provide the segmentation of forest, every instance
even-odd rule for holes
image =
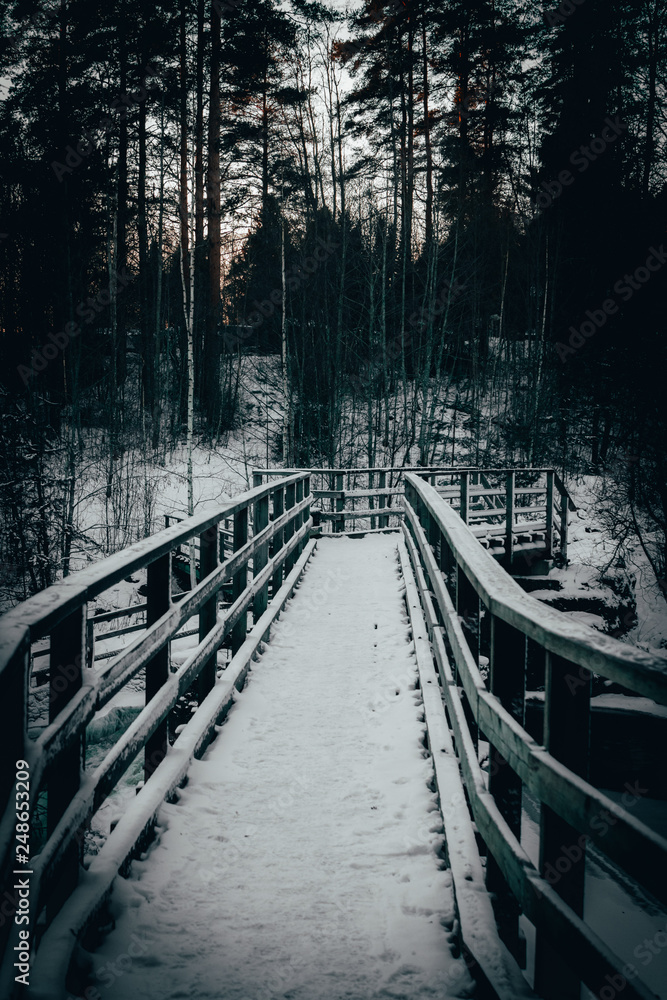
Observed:
[[[602,512],[616,542],[638,539],[659,582],[667,576],[667,499],[665,302],[667,287],[667,6],[656,0],[420,0],[192,0],[112,0],[3,0],[0,4],[0,552],[3,604],[12,603],[69,574],[74,555],[92,545],[99,557],[161,526],[145,469],[166,465],[175,451],[188,455],[189,507],[193,507],[192,454],[222,448],[265,407],[265,440],[255,458],[261,465],[312,466],[475,464],[554,466],[563,477],[594,473],[604,485]],[[93,483],[104,514],[99,526],[85,522],[86,483]]]

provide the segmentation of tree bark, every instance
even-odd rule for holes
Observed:
[[[210,432],[214,436],[218,434],[220,419],[219,348],[218,335],[220,296],[221,240],[220,213],[220,136],[221,124],[220,91],[221,28],[220,16],[216,4],[212,2],[210,23],[211,27],[210,81],[209,100],[207,194],[209,289],[205,350],[205,364],[206,388],[204,406]]]

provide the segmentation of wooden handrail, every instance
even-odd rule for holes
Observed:
[[[628,646],[569,619],[526,594],[482,547],[451,506],[417,475],[406,475],[405,535],[416,578],[474,821],[488,849],[487,885],[504,903],[501,911],[509,939],[518,940],[518,906],[537,928],[536,991],[547,1000],[575,1000],[582,980],[597,996],[610,977],[621,976],[625,996],[646,999],[654,994],[637,979],[624,979],[624,962],[600,941],[583,920],[585,846],[589,839],[662,902],[667,901],[667,886],[654,875],[667,864],[667,840],[586,780],[592,671],[622,684],[628,689],[667,705],[667,660]],[[546,676],[544,745],[539,744],[523,729],[526,649],[529,638],[544,657]],[[541,805],[540,870],[529,861],[520,843],[522,783],[528,787]],[[484,608],[489,657],[488,681],[480,670],[480,608]],[[487,781],[479,765],[476,743],[478,734],[489,743],[489,759],[495,766]],[[561,866],[563,844],[579,862]],[[602,814],[614,819],[608,825],[595,822]]]
[[[230,632],[234,652],[246,639],[246,618],[250,610],[256,623],[267,611],[269,584],[272,597],[279,592],[306,545],[312,524],[310,476],[307,470],[257,487],[222,504],[215,512],[190,517],[51,587],[8,612],[0,621],[0,726],[4,761],[25,760],[30,773],[30,797],[24,809],[32,816],[44,784],[49,792],[48,837],[40,852],[39,881],[32,898],[31,931],[46,901],[46,923],[57,887],[56,909],[77,882],[84,825],[105,799],[136,755],[144,748],[148,779],[168,753],[167,718],[179,698],[197,681],[201,701],[215,685],[215,654]],[[87,670],[90,625],[86,610],[88,602],[133,571],[148,568],[147,603],[121,612],[147,611],[141,635],[117,653],[103,669]],[[133,739],[122,738],[96,771],[81,784],[80,759],[86,728],[96,714],[144,667],[146,671],[146,706],[132,730]],[[50,639],[49,694],[50,720],[35,741],[28,737],[27,714],[30,642],[47,635]],[[171,595],[171,551],[197,537],[202,579],[195,588],[174,600]],[[13,866],[16,814],[10,768],[5,769],[0,830],[0,870],[3,877]],[[195,614],[199,616],[199,644],[174,675],[169,672],[169,643]],[[231,517],[252,527],[252,532],[234,536],[234,550],[220,563],[219,525]],[[230,580],[236,586],[233,602],[218,613],[217,595]],[[103,612],[98,620],[113,620],[120,612]],[[13,924],[5,920],[2,938]],[[285,492],[292,500],[282,505]]]

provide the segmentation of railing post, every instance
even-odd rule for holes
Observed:
[[[515,497],[515,474],[514,470],[509,470],[506,475],[506,532],[505,555],[505,567],[509,573],[512,567],[514,548],[514,519]]]
[[[256,501],[253,506],[253,535],[259,534],[269,523],[269,494]],[[266,610],[268,605],[268,581],[255,595],[253,601],[253,619],[255,623]],[[265,542],[254,551],[253,558],[253,576],[257,577],[267,564],[268,558],[268,543]]]
[[[566,565],[568,561],[568,519],[569,499],[567,493],[563,492],[561,496],[560,529],[561,544],[560,548],[561,556]]]
[[[591,673],[547,652],[544,721],[544,746],[558,761],[583,778],[587,778],[589,745]],[[541,805],[540,870],[557,892],[576,913],[583,917],[586,852],[586,837],[546,806]],[[546,1000],[580,1000],[580,980],[567,964],[567,956],[555,951],[552,940],[538,930],[536,942],[535,969],[535,991]]]
[[[490,690],[500,701],[503,707],[523,726],[524,720],[526,652],[526,636],[493,614],[491,619],[490,664]],[[491,742],[489,748],[489,789],[513,833],[520,839],[522,803],[522,781]],[[501,937],[521,966],[525,958],[519,934],[520,908],[493,856],[489,854],[487,861],[487,887],[495,896],[496,917]]]
[[[87,607],[84,603],[52,630],[50,637],[49,721],[53,722],[81,688],[83,680],[82,667],[86,654],[86,637]],[[51,835],[80,785],[82,757],[85,750],[84,733],[75,737],[61,754],[56,768],[51,769],[47,787],[47,838]],[[67,849],[60,863],[58,876],[50,900],[50,913],[56,913],[77,884],[81,846],[75,841]]]
[[[345,531],[345,521],[344,517],[340,516],[336,518],[335,525],[335,530],[337,534]],[[344,488],[344,476],[342,473],[336,475],[335,480],[336,484],[335,489],[342,492]],[[345,508],[345,497],[340,497],[336,499],[336,512],[343,512]]]
[[[465,524],[469,523],[469,472],[460,472],[460,515]]]
[[[374,487],[374,473],[371,471],[369,471],[368,476],[368,488],[370,492]],[[377,520],[375,516],[371,516],[370,522],[371,530],[375,529],[377,526]],[[369,499],[369,509],[374,509],[375,505],[373,496],[369,496],[368,501]]]
[[[248,542],[248,505],[234,514],[233,543],[233,550],[236,551]],[[247,632],[247,612],[244,611],[232,629],[231,638],[232,657],[245,641]],[[232,603],[240,596],[246,588],[248,580],[248,567],[246,562],[232,577]]]
[[[163,616],[170,608],[171,553],[168,553],[147,565],[147,603],[146,622],[148,628]],[[146,705],[165,683],[169,676],[170,647],[168,642],[146,665],[145,676],[145,699]],[[164,719],[146,743],[144,754],[144,777],[147,781],[167,755],[168,743],[168,720]]]
[[[383,471],[379,473],[379,489],[386,489],[386,472]],[[388,517],[385,515],[380,515],[378,521],[378,526],[381,528],[387,527],[388,521]],[[387,499],[384,494],[379,497],[378,508],[385,508]]]
[[[551,559],[553,554],[554,512],[554,473],[552,469],[546,472],[546,526],[545,549],[545,559]]]
[[[289,510],[295,506],[295,484],[293,483],[286,486],[285,509]],[[286,545],[293,536],[295,532],[295,524],[294,520],[290,520],[286,525],[284,531],[284,541]],[[285,560],[284,565],[284,575],[287,576],[291,570],[297,558],[293,551]]]
[[[85,660],[87,668],[91,668],[94,666],[95,648],[94,622],[92,618],[88,618],[86,622],[86,656]]]
[[[311,483],[310,474],[303,479],[303,494],[304,498],[311,496]],[[311,518],[311,502],[309,502],[302,515],[302,523],[304,524]],[[305,539],[301,546],[302,551],[305,546]]]
[[[253,471],[253,489],[262,485],[263,481],[263,476],[262,472]],[[267,483],[269,479],[267,475]]]
[[[213,525],[200,536],[200,574],[202,580],[217,568],[219,544],[218,539],[218,525]],[[214,594],[201,608],[199,614],[199,641],[201,642],[205,637],[215,626],[217,618],[217,594]],[[206,662],[198,678],[198,695],[200,704],[215,685],[216,675],[217,654],[214,653]]]
[[[273,520],[277,520],[284,512],[284,488],[281,487],[272,493],[273,505]],[[272,558],[279,552],[283,545],[284,528],[280,528],[275,534],[272,540],[270,554]],[[271,594],[272,598],[276,595],[282,584],[282,564],[273,574],[271,580]]]
[[[6,765],[0,769],[0,817],[3,813],[14,788],[14,765],[17,760],[24,759],[27,750],[28,688],[30,672],[30,644],[28,627],[17,643],[15,651],[2,674],[2,693],[0,699],[0,738],[2,742],[2,758]]]

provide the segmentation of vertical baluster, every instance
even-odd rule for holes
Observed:
[[[387,481],[386,472],[383,471],[379,473],[379,488],[383,490],[386,489]],[[388,515],[380,515],[379,520],[379,528],[387,527],[388,523]],[[378,504],[379,508],[386,508],[387,498],[384,494],[380,495]]]
[[[256,501],[253,506],[253,534],[257,535],[269,524],[269,494]],[[266,610],[268,605],[268,581],[255,595],[253,601],[253,619],[255,623]],[[268,543],[265,542],[255,549],[253,556],[253,577],[257,577],[267,564],[268,558]]]
[[[561,496],[560,527],[560,550],[562,558],[566,565],[568,561],[568,509],[569,503],[567,493],[563,492]]]
[[[374,488],[374,473],[371,471],[369,471],[368,476],[368,489],[371,490]],[[375,516],[371,516],[370,523],[371,531],[377,527],[377,519]],[[369,498],[369,508],[374,509],[375,505],[374,501],[374,497],[370,496]]]
[[[337,534],[345,531],[345,521],[344,517],[340,516],[336,518],[335,525],[335,530]],[[336,475],[335,480],[336,484],[335,489],[342,492],[344,488],[344,475],[341,473]],[[345,498],[343,496],[336,499],[336,512],[343,512],[345,508]]]
[[[554,473],[552,469],[546,472],[546,526],[545,549],[545,559],[551,559],[553,554],[554,512]]]
[[[295,484],[293,483],[286,486],[285,509],[289,510],[295,506]],[[284,538],[286,545],[293,536],[295,531],[295,524],[292,518],[286,525],[284,531]],[[296,560],[294,552],[287,556],[284,564],[285,570],[285,577],[289,574]]]
[[[298,504],[302,502],[304,494],[304,480],[300,478],[295,485],[295,503]],[[303,510],[295,517],[295,533],[302,527],[305,519]],[[305,544],[303,538],[297,545],[294,551],[294,558],[293,562],[296,562]]]
[[[490,678],[490,689],[499,699],[504,708],[522,725],[524,720],[526,661],[526,636],[497,617],[491,616]],[[520,964],[525,962],[524,946],[519,933],[519,920],[520,908],[493,856],[489,855],[487,862],[487,887],[495,896],[495,911],[501,937]],[[489,743],[489,788],[500,810],[514,834],[520,839],[521,826],[522,784],[520,779],[495,747]]]
[[[50,668],[49,721],[53,722],[81,688],[83,681],[82,667],[86,653],[86,635],[87,607],[84,603],[52,630],[50,638]],[[47,798],[47,837],[51,835],[80,785],[82,759],[85,752],[84,733],[73,739],[65,751],[60,755],[57,767],[49,774]],[[77,884],[80,855],[80,845],[74,842],[66,851],[59,865],[59,874],[49,901],[51,913],[55,913]]]
[[[461,567],[457,565],[456,570],[456,610],[463,620],[463,628],[468,646],[475,662],[479,663],[479,626],[480,616],[479,611],[480,605],[479,596],[465,574]],[[476,749],[478,744],[478,728],[467,700],[464,693],[463,704],[469,729]]]
[[[514,533],[515,483],[515,474],[514,470],[509,470],[506,475],[506,528],[505,557],[505,567],[509,573],[512,566],[514,550]]]
[[[170,608],[171,553],[168,553],[147,565],[147,605],[146,622],[148,628],[162,617]],[[170,650],[168,642],[147,664],[145,674],[145,702],[149,702],[169,677],[169,664]],[[144,754],[144,776],[147,781],[167,755],[168,743],[168,721],[164,719],[146,743]]]
[[[591,674],[552,654],[547,653],[544,729],[544,745],[555,758],[583,778],[587,778],[590,725]],[[556,891],[576,913],[583,916],[586,849],[586,838],[546,806],[541,805],[540,868],[543,875],[548,875]],[[580,979],[566,963],[567,956],[557,953],[543,932],[538,931],[536,943],[535,974],[535,990],[546,1000],[580,1000]],[[558,882],[553,879],[553,871],[558,872]],[[563,858],[564,845],[570,856]]]
[[[465,524],[469,523],[469,472],[460,472],[460,515]]]
[[[234,514],[233,541],[233,551],[237,551],[248,542],[248,530],[249,510],[247,506]],[[243,612],[236,624],[232,627],[231,640],[232,657],[245,641],[247,633],[247,612]],[[246,590],[248,581],[248,567],[247,562],[232,576],[232,603]]]
[[[273,502],[273,520],[277,520],[284,512],[284,489],[282,487],[274,491],[272,496]],[[282,578],[283,568],[281,564],[273,574],[271,580],[271,594],[272,598],[276,595],[282,584]],[[272,541],[270,557],[274,557],[279,552],[283,545],[284,529],[280,528],[275,534]]]
[[[311,498],[311,480],[309,475],[304,477],[303,484],[303,494],[304,498]],[[302,517],[302,521],[305,525],[310,519],[311,515],[311,503],[310,499],[304,511]],[[306,538],[300,547],[304,548],[307,540]]]
[[[200,535],[200,574],[202,580],[217,568],[219,547],[218,536],[218,525],[213,525]],[[214,628],[217,620],[217,609],[218,597],[217,593],[204,603],[199,612],[199,642]],[[206,662],[198,678],[198,697],[200,704],[215,684],[217,655],[214,653]]]
[[[13,764],[20,759],[24,759],[27,748],[27,723],[28,687],[30,672],[30,647],[29,630],[23,626],[7,629],[3,638],[8,644],[14,641],[16,648],[0,677],[0,733],[1,759],[5,765],[0,770],[0,816],[3,812],[14,788]]]

